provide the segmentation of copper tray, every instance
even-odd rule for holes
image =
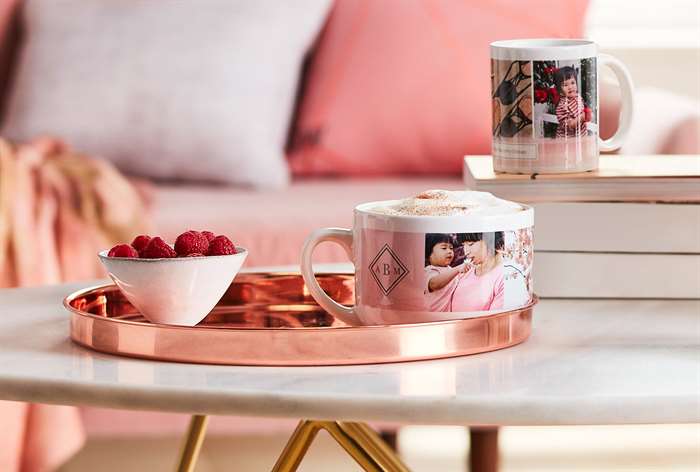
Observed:
[[[71,340],[86,347],[111,354],[168,361],[209,364],[287,366],[362,364],[395,362],[453,357],[501,349],[523,342],[530,334],[533,307],[537,302],[536,297],[527,307],[483,317],[448,321],[381,326],[349,327],[318,307],[307,290],[299,273],[249,273],[240,273],[215,308],[201,323],[194,327],[184,327],[153,324],[144,319],[113,284],[107,284],[78,291],[65,298],[64,305],[71,314]],[[354,300],[354,275],[328,272],[317,276],[321,285],[330,296],[340,303],[351,304]]]

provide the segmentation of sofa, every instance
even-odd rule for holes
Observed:
[[[313,54],[330,35],[327,23],[306,60],[305,79],[299,81],[295,104],[289,104],[288,133],[279,153],[289,155],[294,173],[288,186],[282,177],[263,184],[245,182],[241,185],[207,180],[185,180],[182,176],[144,175],[154,178],[148,189],[149,216],[156,233],[171,241],[185,229],[210,230],[218,234],[227,234],[238,244],[250,250],[246,267],[298,264],[300,249],[306,236],[315,228],[331,226],[350,227],[352,222],[352,208],[360,202],[408,196],[429,188],[464,189],[460,174],[462,155],[468,153],[487,153],[491,134],[481,132],[482,125],[469,127],[469,139],[475,143],[464,142],[452,127],[450,136],[430,136],[411,132],[411,127],[403,128],[394,135],[390,127],[385,132],[396,140],[417,140],[421,153],[377,139],[358,144],[359,137],[342,135],[336,139],[344,144],[332,149],[333,137],[324,142],[318,133],[332,135],[332,124],[349,124],[342,120],[334,121],[326,116],[326,121],[314,128],[314,110],[305,112],[304,98],[310,91],[310,79],[323,72],[323,68],[313,66]],[[185,415],[119,411],[87,407],[80,409],[88,435],[160,435],[184,430],[187,420]],[[291,430],[295,422],[236,418],[214,418],[211,431],[220,433],[266,431],[277,429]],[[663,130],[645,151],[650,154],[672,150],[680,153],[697,152],[692,136],[681,150],[677,148],[678,139],[668,140],[673,133],[692,134],[694,122],[685,115],[673,121],[680,126]],[[4,65],[1,83],[5,85],[4,101],[16,84],[12,78],[18,52],[6,46],[0,55]],[[314,253],[317,262],[347,262],[344,252],[339,246],[324,243]],[[11,20],[17,1],[2,3],[6,37],[17,40]],[[382,105],[371,101],[365,105],[373,110],[362,124],[372,121],[373,130],[386,128],[386,123],[377,122]],[[381,148],[373,158],[363,154],[362,165],[353,166],[352,151],[360,152],[373,143]],[[648,137],[650,128],[641,116],[632,132],[631,142],[637,137]],[[426,133],[446,123],[450,117],[437,117],[420,129]],[[641,91],[639,98],[646,108],[659,101],[654,94]],[[470,87],[479,87],[474,96],[489,94],[487,81],[476,80]],[[615,112],[607,116],[601,111],[602,128],[614,128]],[[343,172],[328,168],[339,148],[348,152],[337,160]],[[340,0],[331,12],[337,20],[339,9],[350,8],[351,0]],[[378,161],[397,162],[403,152],[407,156],[405,165],[393,164],[383,168]],[[468,116],[469,123],[489,122],[489,117],[478,114]],[[448,141],[450,146],[439,146],[435,154],[430,153],[432,143]],[[459,41],[446,35],[445,40],[459,51]],[[486,48],[488,44],[483,36],[475,48]],[[665,97],[662,105],[673,109],[672,99]],[[579,13],[585,10],[586,2],[576,2]],[[581,35],[582,24],[574,28],[572,35]],[[365,90],[357,90],[356,101],[361,101]],[[373,131],[360,127],[359,133],[364,136]],[[307,127],[302,130],[295,124],[303,120]],[[132,174],[134,168],[127,165],[121,169]],[[438,115],[440,109],[437,105],[431,113]],[[5,122],[13,119],[11,114],[4,117]],[[372,75],[372,69],[362,73]],[[392,82],[384,85],[392,89]],[[428,14],[440,15],[431,10]]]

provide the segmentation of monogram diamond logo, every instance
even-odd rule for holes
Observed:
[[[370,264],[369,269],[374,279],[382,290],[385,295],[388,295],[405,277],[409,272],[406,267],[392,250],[387,243],[385,244]]]

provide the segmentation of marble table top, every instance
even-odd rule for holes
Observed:
[[[94,352],[74,344],[68,339],[69,316],[60,303],[65,295],[91,283],[82,283],[26,289],[0,289],[0,399],[207,414],[251,415],[344,420],[384,420],[416,424],[527,425],[663,423],[700,422],[700,301],[640,300],[542,300],[535,310],[533,332],[528,342],[512,348],[485,354],[443,360],[377,365],[334,367],[246,367],[182,364],[123,358]]]

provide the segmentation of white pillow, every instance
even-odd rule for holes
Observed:
[[[193,1],[161,0],[28,0],[23,11],[24,40],[1,134],[12,139],[27,140],[45,132],[65,139],[77,150],[106,157],[125,172],[161,179],[207,180],[267,187],[284,186],[290,178],[283,153],[303,57],[321,27],[329,6],[329,0],[203,0]]]

